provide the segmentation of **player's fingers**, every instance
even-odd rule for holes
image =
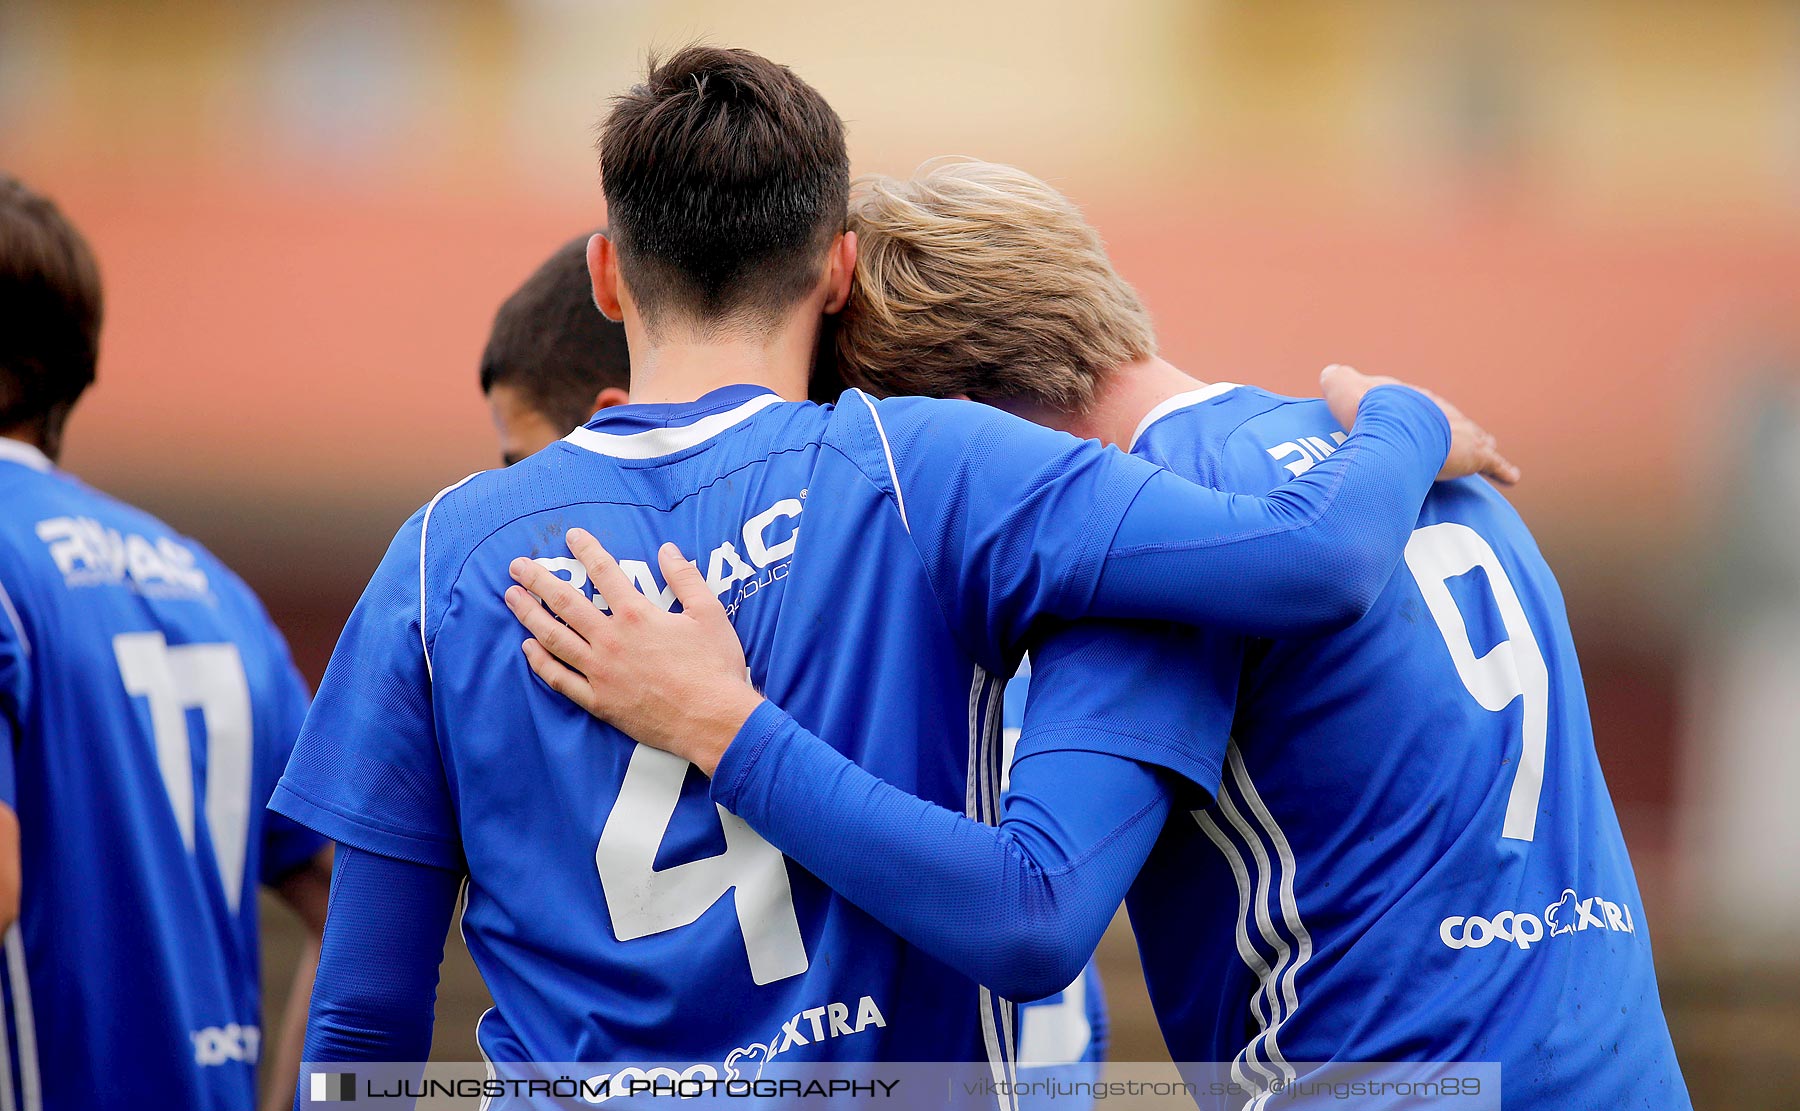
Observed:
[[[676,545],[672,542],[663,544],[658,553],[659,563],[667,582],[682,606],[684,613],[697,618],[725,619],[724,608],[718,597],[710,588],[694,563],[686,559]]]
[[[555,692],[568,698],[586,711],[594,712],[597,704],[593,687],[584,676],[566,666],[554,656],[536,639],[527,639],[521,645],[531,670]]]
[[[518,556],[509,566],[510,575],[523,588],[539,599],[567,624],[589,639],[597,636],[604,618],[582,592],[565,579],[533,560]]]
[[[1495,443],[1490,442],[1485,452],[1480,473],[1498,484],[1508,486],[1516,485],[1522,478],[1522,471],[1501,453]]]
[[[615,617],[636,617],[656,611],[656,607],[645,598],[625,575],[608,551],[587,530],[575,528],[568,530],[566,537],[571,551],[587,570],[597,595],[596,601],[603,601]]]
[[[521,586],[507,589],[504,600],[519,622],[533,635],[537,642],[571,666],[586,671],[592,666],[591,645],[586,639],[543,609],[532,595]]]
[[[1320,383],[1321,391],[1334,417],[1342,427],[1347,430],[1353,427],[1362,398],[1376,384],[1370,377],[1342,364],[1332,364],[1321,370]]]

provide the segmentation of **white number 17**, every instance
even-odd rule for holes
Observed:
[[[1457,672],[1469,692],[1484,709],[1496,713],[1523,697],[1523,736],[1502,830],[1502,838],[1533,841],[1544,775],[1549,711],[1549,682],[1546,664],[1515,590],[1490,545],[1472,529],[1457,523],[1440,523],[1415,530],[1407,546],[1404,558],[1446,643]],[[1485,572],[1508,638],[1477,658],[1464,618],[1449,589],[1448,581],[1479,567]]]
[[[115,635],[112,643],[124,690],[147,701],[158,767],[186,850],[195,852],[195,762],[187,718],[189,709],[199,709],[205,729],[206,777],[203,813],[228,908],[236,913],[242,898],[247,854],[252,780],[252,715],[246,674],[236,646],[227,642],[170,646],[161,631]]]

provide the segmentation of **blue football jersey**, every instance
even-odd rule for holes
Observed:
[[[1079,613],[1094,590],[1108,539],[1155,467],[973,404],[848,393],[836,407],[784,402],[764,389],[734,385],[691,403],[609,408],[565,440],[510,468],[479,474],[442,493],[403,527],[346,627],[273,805],[338,840],[384,854],[469,873],[462,932],[496,1002],[479,1024],[479,1045],[494,1062],[690,1062],[696,1078],[755,1078],[766,1061],[991,1061],[996,1076],[1010,1076],[1021,1036],[1012,1008],[896,936],[796,866],[708,796],[708,780],[683,760],[634,743],[541,684],[519,650],[524,634],[502,601],[514,557],[532,557],[590,590],[564,539],[574,525],[594,533],[648,597],[675,604],[655,562],[659,545],[672,540],[694,559],[731,614],[758,687],[865,767],[923,797],[989,822],[996,820],[1002,767],[1000,679],[1015,666],[1028,628],[1040,613]]]
[[[1046,1078],[1076,1084],[1098,1080],[1108,1047],[1109,1018],[1097,962],[1091,959],[1079,977],[1059,993],[1019,1005],[1020,1045],[1019,1073],[1022,1084]],[[1004,687],[1002,714],[1003,758],[1002,791],[1006,789],[1009,771],[1022,728],[1029,687],[1030,663],[1028,656]],[[1076,1094],[1051,1097],[1028,1094],[1019,1100],[1022,1111],[1055,1105],[1071,1110],[1092,1105],[1094,1099]]]
[[[1293,1078],[1292,1062],[1423,1060],[1499,1062],[1508,1109],[1689,1107],[1660,1004],[1643,904],[1595,751],[1586,699],[1561,593],[1531,535],[1507,501],[1482,480],[1440,483],[1426,502],[1399,569],[1367,618],[1334,635],[1274,642],[1207,633],[1194,640],[1193,670],[1238,672],[1231,743],[1220,770],[1188,775],[1209,791],[1176,810],[1128,900],[1152,998],[1175,1060],[1233,1062],[1240,1075],[1263,1082]],[[1322,402],[1288,399],[1249,387],[1219,385],[1174,398],[1148,415],[1131,450],[1204,485],[1261,494],[1328,457],[1344,437]],[[1167,668],[1145,678],[1137,712],[1152,716]],[[1197,737],[1202,767],[1216,768],[1216,737]]]
[[[147,1105],[238,1111],[253,1106],[261,1037],[256,883],[284,875],[320,851],[322,838],[265,808],[306,712],[307,694],[280,637],[252,592],[198,544],[53,468],[34,448],[0,438],[0,760],[4,798],[19,816],[23,875],[20,922],[7,932],[0,976],[6,1008],[0,1105],[58,1110]]]

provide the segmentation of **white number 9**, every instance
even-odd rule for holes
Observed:
[[[1490,545],[1472,529],[1457,523],[1440,523],[1415,530],[1407,546],[1404,558],[1446,643],[1458,674],[1470,693],[1483,708],[1496,713],[1523,697],[1523,737],[1502,831],[1502,838],[1532,841],[1544,776],[1549,708],[1549,682],[1546,664],[1515,590]],[[1484,570],[1509,639],[1477,658],[1465,621],[1450,592],[1447,581],[1479,567]]]

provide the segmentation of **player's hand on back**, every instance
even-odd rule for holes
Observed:
[[[1499,453],[1495,437],[1466,416],[1455,406],[1429,390],[1391,377],[1365,375],[1348,366],[1334,364],[1321,371],[1321,390],[1334,416],[1344,428],[1351,429],[1363,398],[1370,390],[1382,385],[1405,385],[1422,393],[1439,406],[1449,421],[1452,432],[1451,450],[1437,478],[1444,481],[1478,473],[1499,484],[1512,485],[1520,480],[1520,470]]]
[[[743,649],[719,599],[698,570],[672,543],[659,550],[660,566],[682,609],[669,613],[640,593],[605,549],[586,530],[572,529],[566,534],[571,551],[584,565],[597,594],[593,602],[566,580],[528,558],[515,559],[509,568],[518,585],[506,590],[506,605],[532,635],[522,646],[532,671],[558,693],[640,742],[687,759],[710,775],[738,729],[762,700],[748,681]]]

